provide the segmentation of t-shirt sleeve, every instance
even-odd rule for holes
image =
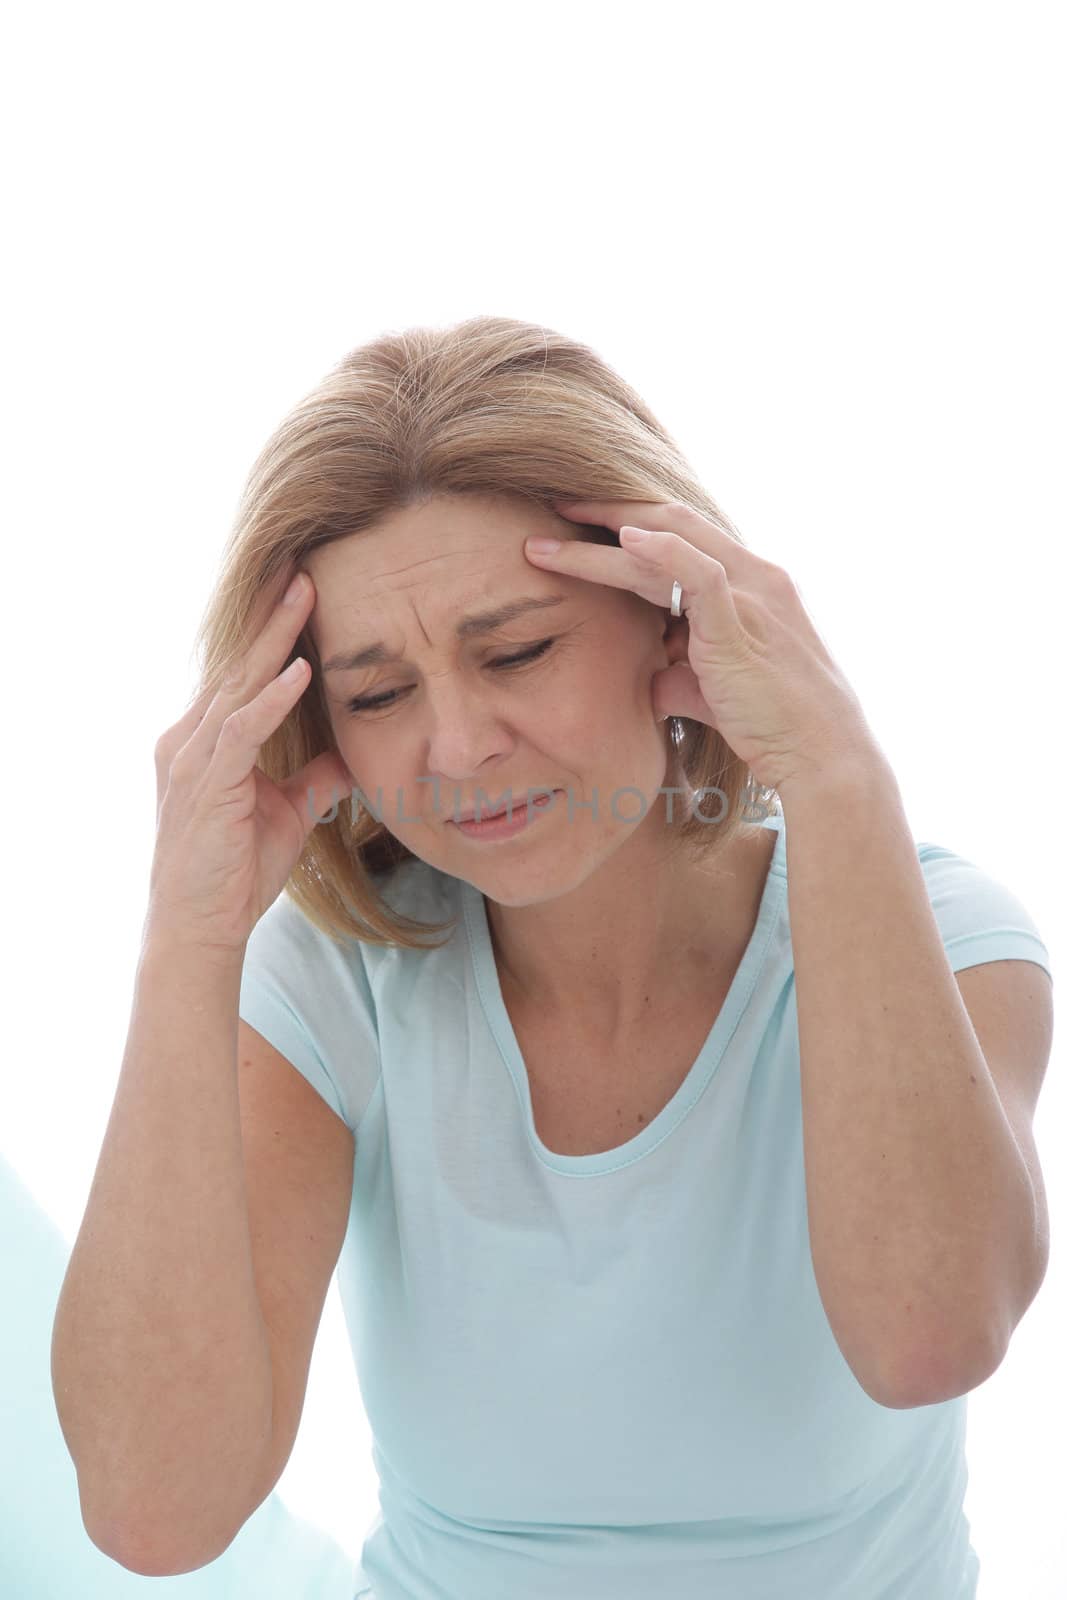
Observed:
[[[239,1016],[287,1058],[354,1133],[373,1094],[380,1072],[380,1055],[374,1002],[358,939],[336,943],[314,925],[284,891],[255,925],[246,946],[239,1000]]]
[[[953,972],[988,962],[1006,959],[1026,959],[1042,967],[1053,980],[1048,950],[1033,919],[1016,894],[977,865],[940,845],[925,843],[917,846],[931,902]]]

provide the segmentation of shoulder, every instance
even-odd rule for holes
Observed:
[[[1052,976],[1048,952],[1035,919],[1018,892],[993,871],[940,843],[916,840],[916,848],[931,905],[954,969],[1001,959],[1022,959],[1034,961]]]

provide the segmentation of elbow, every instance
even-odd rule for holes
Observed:
[[[173,1536],[163,1537],[148,1524],[131,1519],[106,1519],[89,1514],[83,1506],[82,1520],[89,1539],[104,1555],[129,1572],[146,1577],[171,1577],[183,1575],[209,1565],[221,1555],[231,1541],[209,1548],[194,1548],[187,1539],[180,1546]]]
[[[938,1337],[929,1337],[921,1347],[912,1350],[910,1359],[882,1369],[883,1380],[878,1387],[886,1397],[880,1402],[901,1409],[936,1404],[968,1394],[986,1382],[1000,1367],[1007,1353],[1014,1330],[1038,1292],[1048,1264],[1047,1237],[1044,1251],[1037,1241],[1033,1255],[1024,1259],[1027,1269],[1020,1282],[1018,1273],[1003,1272],[986,1298],[986,1326],[966,1343],[956,1328]]]
[[[989,1341],[964,1356],[948,1356],[931,1343],[920,1355],[884,1365],[876,1382],[862,1385],[867,1393],[879,1404],[892,1409],[910,1409],[944,1403],[968,1394],[986,1382],[1000,1366],[1006,1352]]]
[[[177,1577],[210,1565],[223,1551],[195,1555],[187,1550],[179,1553],[158,1541],[124,1537],[116,1540],[110,1536],[98,1537],[87,1528],[91,1541],[115,1563],[131,1573],[146,1577]]]

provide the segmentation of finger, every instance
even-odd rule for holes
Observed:
[[[295,559],[287,563],[257,599],[250,620],[246,625],[246,633],[252,641],[256,639],[282,600],[292,578],[296,576],[298,568]],[[181,720],[174,725],[176,730],[187,726],[190,733],[194,730],[223,681],[227,670],[224,665],[209,679],[204,677],[194,692],[194,698],[189,702]]]
[[[310,680],[310,669],[306,659],[300,659],[271,680],[251,700],[243,702],[224,718],[219,735],[210,751],[205,767],[206,782],[212,794],[219,795],[235,789],[247,779],[255,766],[261,747],[278,728],[300,698]],[[197,776],[197,765],[189,764],[186,757],[185,772]],[[196,748],[197,735],[190,744]],[[206,724],[215,712],[209,712]],[[200,751],[197,747],[196,754],[199,763]]]
[[[175,757],[191,740],[203,723],[222,686],[226,669],[222,669],[209,680],[203,680],[182,715],[157,742],[155,749],[157,788],[156,822],[170,781],[170,768]],[[265,623],[272,614],[276,613],[290,582],[298,570],[295,558],[286,564],[259,596],[253,611],[249,632],[253,640],[257,639]],[[201,762],[202,767],[210,757],[210,750]]]
[[[671,531],[684,537],[705,553],[717,559],[726,569],[731,581],[741,581],[743,575],[750,578],[761,563],[761,558],[703,514],[680,502],[654,502],[596,500],[553,502],[553,508],[566,519],[606,526],[620,532],[622,525],[637,525],[648,529]]]
[[[204,771],[211,760],[227,717],[240,708],[250,705],[265,688],[277,680],[314,605],[314,585],[304,573],[302,588],[294,600],[288,601],[281,583],[272,586],[267,595],[261,598],[255,613],[258,629],[246,654],[233,659],[222,679],[213,689],[209,686],[198,702],[199,716],[183,749],[188,752],[187,762],[194,771]],[[309,679],[309,669],[305,666],[301,680],[301,689]]]
[[[624,548],[639,548],[643,561],[662,575],[654,585],[659,604],[669,605],[675,581],[682,586],[681,611],[689,620],[691,657],[694,644],[721,647],[735,641],[743,631],[732,597],[730,583],[724,566],[714,558],[697,549],[686,539],[668,531],[636,529],[625,524],[619,532]]]
[[[525,551],[527,558],[536,566],[552,570],[560,574],[633,592],[656,605],[664,604],[662,597],[663,578],[658,566],[649,563],[637,554],[626,549],[594,544],[578,539],[564,539],[555,550],[537,549],[538,540],[526,540]]]
[[[334,752],[322,752],[294,774],[277,785],[298,811],[304,828],[304,840],[321,820],[332,820],[329,813],[338,811],[353,789],[351,778],[340,756]]]
[[[655,676],[652,686],[652,699],[657,720],[672,716],[707,722],[709,707],[701,690],[699,681],[688,662],[676,662]]]
[[[214,679],[213,686],[216,690],[225,684],[227,675],[232,673],[235,666],[249,659],[266,630],[271,626],[281,610],[288,610],[285,598],[291,582],[302,573],[296,560],[290,560],[257,595],[248,619],[243,626],[244,647],[236,650],[228,663],[224,665]],[[309,575],[303,572],[303,591],[300,596],[301,603],[313,591]]]

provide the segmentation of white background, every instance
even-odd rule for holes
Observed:
[[[3,90],[7,225],[3,397],[7,471],[6,771],[9,1028],[0,1092],[4,1153],[73,1243],[92,1176],[123,1052],[154,837],[154,740],[182,711],[195,683],[191,642],[250,462],[280,418],[344,352],[386,330],[492,313],[545,323],[592,345],[644,395],[750,545],[789,568],[895,767],[916,838],[946,844],[1013,887],[1061,965],[1064,454],[1064,61],[1054,4],[717,4],[478,6],[216,4],[29,6],[8,28]],[[1052,1219],[1052,1264],[1000,1370],[970,1400],[968,1517],[982,1562],[981,1600],[1049,1600],[1063,1592],[1062,1471],[1065,1217],[1063,1052],[1056,1045],[1035,1122]],[[335,1283],[324,1311],[300,1436],[278,1493],[356,1554],[376,1510],[376,1478]]]

